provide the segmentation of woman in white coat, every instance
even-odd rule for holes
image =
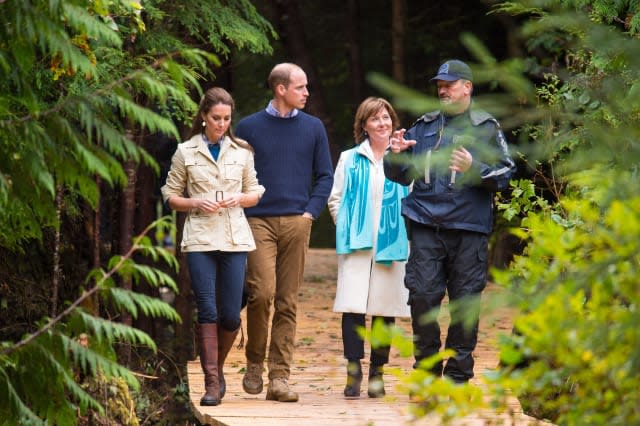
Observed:
[[[347,360],[347,384],[344,390],[345,398],[359,398],[362,379],[361,361],[364,357],[364,342],[357,329],[365,327],[365,315],[372,315],[371,323],[382,320],[387,325],[393,324],[396,317],[409,317],[408,292],[404,285],[405,262],[408,256],[408,243],[404,220],[401,215],[401,200],[408,194],[408,188],[390,181],[384,177],[383,158],[389,145],[389,138],[393,130],[399,127],[399,120],[392,106],[385,99],[369,97],[359,105],[354,121],[354,136],[357,146],[342,153],[335,171],[333,187],[328,202],[329,209],[336,226],[336,248],[338,255],[338,275],[334,311],[342,313],[342,330],[344,355]],[[368,388],[368,397],[381,397],[385,395],[384,384],[382,377],[383,365],[388,363],[390,347],[384,346],[371,349]]]

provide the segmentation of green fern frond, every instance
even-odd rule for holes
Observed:
[[[184,87],[184,77],[186,73],[180,65],[174,61],[168,60],[163,62],[162,66],[163,70],[167,72],[173,82],[179,87]]]
[[[65,387],[65,391],[69,393],[71,398],[82,407],[90,407],[95,410],[102,411],[102,408],[99,403],[80,386],[72,375],[73,373],[68,366],[64,366],[54,361],[58,361],[51,356],[52,365],[56,368],[57,372],[56,377],[62,378]],[[69,339],[66,335],[59,335],[54,336],[64,341],[67,340],[68,345],[63,345],[73,351],[73,344],[77,344]],[[88,351],[87,348],[82,347],[83,351]]]
[[[85,279],[85,283],[92,283],[101,282],[107,279],[107,274],[103,269],[99,268],[95,268],[91,270],[90,270]]]
[[[205,69],[209,66],[212,65],[217,67],[221,66],[221,62],[217,55],[211,52],[205,51],[201,49],[187,48],[180,50],[180,56],[184,59],[186,63],[192,66],[197,69]]]
[[[227,56],[230,51],[230,46],[234,45],[241,49],[246,49],[254,53],[271,54],[273,50],[269,42],[269,37],[277,38],[277,34],[271,24],[258,13],[255,6],[248,0],[242,0],[231,2],[211,1],[204,4],[200,1],[194,0],[187,0],[180,4],[179,11],[170,5],[166,7],[168,13],[175,25],[187,30],[191,36],[211,46],[214,52]],[[166,20],[157,19],[157,25],[166,25]]]
[[[90,173],[96,174],[108,182],[111,182],[111,171],[105,164],[99,156],[100,152],[94,153],[91,149],[79,143],[74,145],[75,150],[82,163]]]
[[[171,120],[161,116],[148,109],[141,106],[123,96],[112,93],[108,97],[121,112],[124,116],[132,119],[139,124],[153,132],[159,132],[178,138],[180,137],[174,124]]]
[[[153,261],[157,261],[162,260],[166,264],[172,269],[178,271],[179,269],[179,263],[177,259],[171,252],[166,249],[162,247],[152,246],[139,246],[138,251],[142,254],[151,257]],[[161,282],[164,285],[170,286],[173,289],[174,284],[173,279],[168,279],[163,277]]]
[[[182,320],[178,313],[168,304],[159,299],[145,295],[136,293],[120,288],[111,288],[109,294],[112,300],[118,308],[123,309],[130,313],[136,318],[138,314],[138,307],[142,310],[145,315],[157,318],[165,318],[180,323]]]
[[[89,58],[77,47],[72,43],[70,38],[66,33],[59,31],[59,24],[44,17],[38,24],[43,29],[39,33],[41,38],[41,42],[43,50],[52,55],[59,55],[62,65],[71,69],[76,73],[84,74],[85,73],[91,73],[95,68]]]
[[[11,354],[16,361],[15,367],[8,375],[9,380],[13,382],[16,395],[35,415],[52,423],[57,423],[52,419],[61,418],[68,418],[70,413],[76,412],[78,402],[84,406],[92,406],[99,410],[99,404],[79,386],[74,377],[73,366],[70,362],[68,347],[55,330],[40,335],[29,346],[23,346]],[[43,380],[33,380],[34,374]],[[46,380],[48,376],[56,379]],[[74,420],[65,423],[74,424]]]
[[[70,329],[78,333],[84,332],[93,337],[101,344],[105,343],[110,346],[119,341],[125,341],[131,343],[145,345],[155,351],[156,349],[155,342],[145,332],[121,323],[117,323],[97,317],[87,313],[81,309],[77,309],[68,321]],[[68,350],[74,352],[79,356],[85,357],[85,353],[80,349],[83,347],[76,342],[63,335],[62,337],[69,346]],[[110,367],[110,371],[122,371],[127,370],[117,364],[119,367]],[[95,368],[105,368],[101,365],[95,365],[91,362],[92,371],[96,371]],[[92,360],[87,357],[86,361],[101,361],[97,358]]]
[[[118,264],[126,262],[127,259],[122,255],[115,255],[110,258],[108,262],[107,267],[109,270],[113,270]]]
[[[175,282],[172,277],[165,273],[151,266],[139,264],[132,265],[133,269],[136,273],[134,275],[134,279],[138,282],[142,278],[150,285],[157,288],[163,285],[169,286],[174,289],[176,288]]]
[[[139,382],[129,369],[106,357],[92,349],[95,343],[90,340],[94,337],[96,338],[95,345],[101,347],[104,341],[110,340],[114,341],[114,339],[102,339],[97,335],[89,336],[89,347],[85,347],[74,340],[65,335],[60,335],[61,338],[65,340],[72,358],[73,364],[78,367],[85,373],[95,376],[100,372],[109,377],[119,377],[125,380],[128,385],[135,389],[139,388]],[[94,322],[78,316],[74,316],[68,324],[73,330],[77,326],[82,326],[82,324],[77,324],[76,321],[90,325],[89,330]],[[87,401],[92,408],[99,408],[93,402]],[[132,343],[139,342],[139,340],[126,340]],[[152,346],[152,350],[156,350],[156,346]],[[86,317],[90,315],[83,313]],[[147,340],[150,340],[147,335]]]
[[[18,394],[12,383],[12,380],[3,367],[4,360],[0,365],[0,394],[7,396],[0,399],[0,420],[0,424],[7,424],[6,419],[15,419],[19,425],[41,425],[45,423],[29,408]]]
[[[153,75],[147,72],[139,74],[136,78],[137,83],[139,84],[142,91],[152,95],[155,100],[161,105],[172,103],[176,104],[189,111],[195,111],[197,106],[189,94],[184,91],[184,88],[174,87],[173,85],[165,84],[158,84],[158,79]],[[197,82],[194,77],[191,76],[192,72],[191,71],[189,81],[189,83]]]

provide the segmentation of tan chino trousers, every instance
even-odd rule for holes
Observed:
[[[246,357],[249,362],[262,363],[266,358],[266,352],[269,329],[270,308],[273,300],[274,312],[271,327],[271,338],[269,344],[268,359],[269,379],[280,378],[288,379],[293,358],[296,328],[296,319],[299,287],[303,281],[304,266],[309,243],[312,220],[299,215],[292,216],[262,217],[252,217],[248,218],[256,244],[256,249],[248,254],[247,275],[248,296],[247,313],[247,332]]]

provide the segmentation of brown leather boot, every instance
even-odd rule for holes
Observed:
[[[220,402],[220,386],[218,370],[218,331],[216,323],[208,323],[206,324],[199,324],[198,333],[200,352],[200,360],[202,369],[204,373],[205,383],[205,394],[201,399],[200,406],[217,406]]]
[[[229,352],[235,340],[240,329],[240,327],[233,331],[228,331],[219,326],[218,329],[218,370],[220,386],[220,399],[222,399],[226,392],[226,383],[223,372],[224,363]]]

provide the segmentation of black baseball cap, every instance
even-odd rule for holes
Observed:
[[[430,81],[439,80],[451,81],[455,81],[461,79],[472,81],[473,79],[472,71],[468,65],[462,61],[453,59],[455,60],[449,60],[443,63],[439,68],[436,76],[430,79]]]

